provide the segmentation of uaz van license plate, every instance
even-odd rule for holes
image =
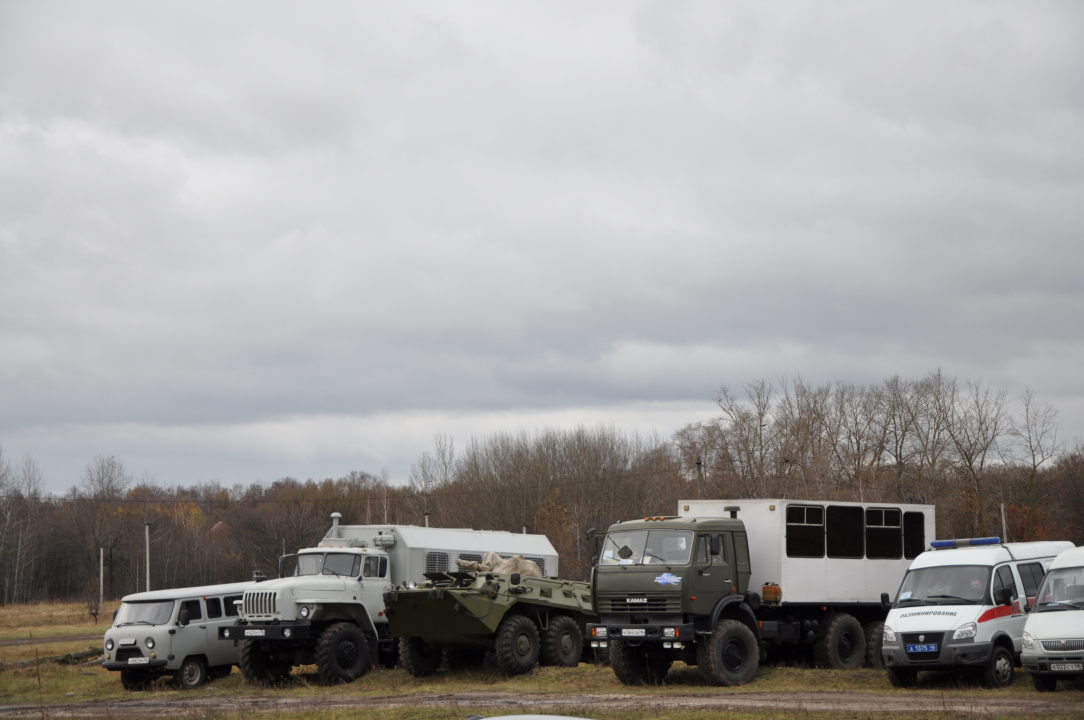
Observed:
[[[247,637],[264,637],[266,631],[263,629],[246,629],[243,634]]]
[[[148,664],[149,660],[145,657],[133,657],[128,659],[128,665],[141,664]]]
[[[907,644],[906,651],[910,653],[938,652],[938,644]]]
[[[622,637],[645,637],[645,629],[629,629],[625,628],[627,629],[622,629]]]
[[[1053,671],[1078,671],[1076,672],[1084,671],[1084,663],[1051,663],[1050,668]]]

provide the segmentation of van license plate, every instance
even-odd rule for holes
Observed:
[[[906,652],[913,653],[934,652],[938,651],[938,644],[907,644]]]
[[[1076,672],[1084,671],[1084,663],[1051,663],[1050,667],[1052,671],[1078,671]]]
[[[128,659],[128,665],[144,664],[149,664],[149,659],[145,657],[133,657]]]
[[[622,629],[622,637],[645,637],[646,633],[645,629]]]
[[[263,629],[246,629],[244,632],[245,637],[264,637],[266,631]]]

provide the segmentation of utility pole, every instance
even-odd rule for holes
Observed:
[[[1005,511],[1005,507],[1003,503],[1000,506],[1002,525],[1002,542],[1008,542],[1009,540],[1007,532],[1007,528]]]
[[[145,533],[145,537],[146,559],[145,563],[146,567],[146,576],[145,591],[150,591],[150,560],[149,537],[149,530],[151,523],[150,521],[144,521]]]
[[[698,455],[696,459],[696,463],[698,476],[698,499],[703,499],[703,465],[702,458]]]
[[[100,562],[99,585],[99,613],[104,605],[104,548],[100,548]]]

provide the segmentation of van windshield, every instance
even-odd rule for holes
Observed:
[[[693,542],[693,532],[678,530],[632,530],[611,533],[607,535],[599,565],[683,565],[689,563]]]
[[[964,566],[949,566],[929,567],[910,570],[905,577],[896,600],[898,606],[904,606],[924,604],[989,604],[990,566]]]
[[[1036,600],[1036,608],[1038,612],[1068,609],[1084,609],[1084,568],[1080,567],[1051,570],[1045,577]]]
[[[128,625],[160,625],[168,623],[173,611],[174,601],[157,601],[155,602],[142,602],[122,603],[115,620],[114,625],[118,627]]]

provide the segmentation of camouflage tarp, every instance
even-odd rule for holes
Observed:
[[[509,558],[503,558],[495,552],[489,552],[484,555],[481,563],[474,561],[456,560],[457,566],[468,571],[481,572],[489,572],[501,574],[519,573],[523,577],[534,577],[541,578],[542,574],[539,567],[534,561],[526,559],[521,555],[515,555]]]

